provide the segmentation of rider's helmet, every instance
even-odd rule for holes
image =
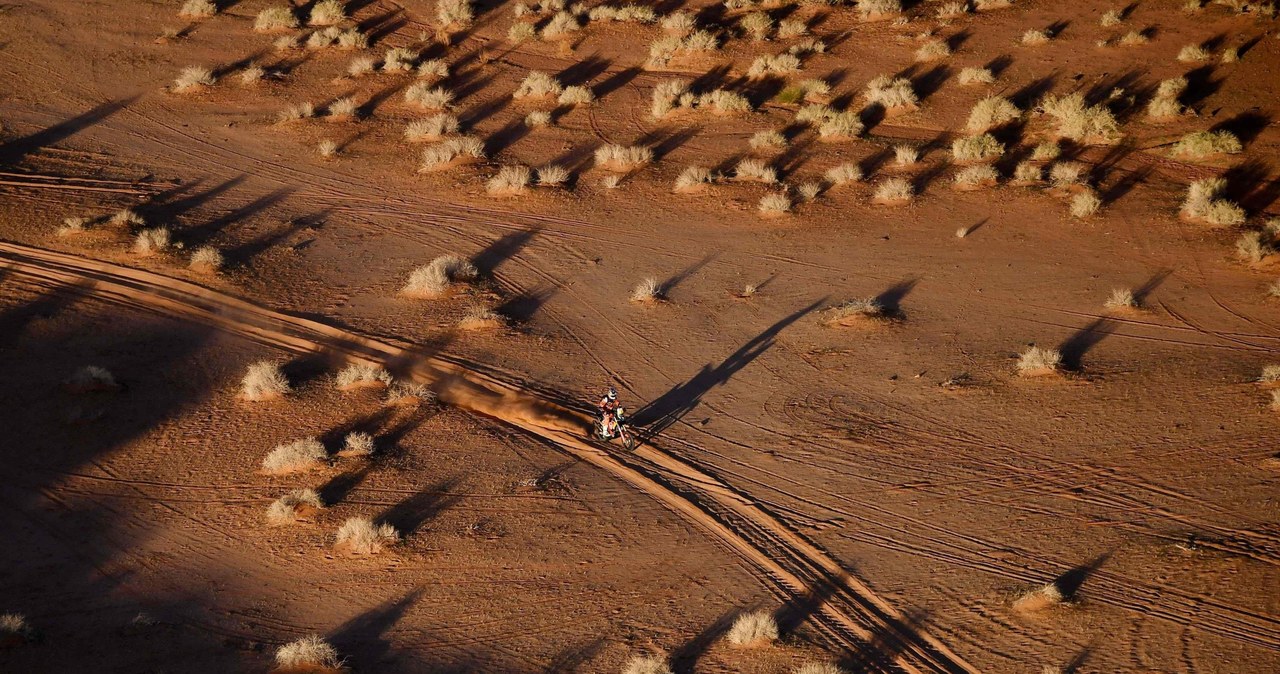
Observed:
[[[610,387],[607,392],[607,398],[612,401],[617,399],[617,393],[616,388]]]

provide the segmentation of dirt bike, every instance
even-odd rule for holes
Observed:
[[[616,438],[621,438],[624,446],[629,451],[634,450],[638,443],[636,435],[626,422],[625,414],[623,408],[617,408],[613,411],[614,421],[612,434],[607,433],[603,416],[596,418],[593,427],[593,434],[596,439],[609,442]]]

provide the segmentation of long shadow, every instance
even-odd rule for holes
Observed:
[[[304,230],[318,230],[323,227],[331,210],[327,208],[312,215],[295,218],[282,227],[273,232],[251,239],[240,245],[228,248],[225,252],[227,259],[241,265],[248,264],[251,260],[275,245]],[[300,243],[295,248],[305,247],[306,243]]]
[[[472,262],[482,274],[492,274],[497,267],[515,255],[533,239],[541,230],[537,227],[530,228],[507,234],[497,239],[473,256]]]
[[[714,252],[706,255],[698,261],[690,265],[684,269],[663,281],[659,286],[662,294],[665,295],[680,285],[689,278],[718,257],[718,252]]]
[[[496,155],[509,148],[528,134],[532,130],[523,118],[517,118],[510,121],[501,128],[490,135],[485,142],[485,152],[490,156]]]
[[[901,302],[914,288],[918,283],[920,279],[906,279],[895,284],[877,295],[875,299],[883,308],[887,315],[899,317],[903,315],[901,308]]]
[[[695,136],[701,130],[700,126],[680,127],[673,132],[666,129],[657,129],[645,134],[636,144],[650,147],[653,151],[655,160],[661,159],[680,147]]]
[[[698,662],[714,644],[718,642],[729,630],[742,611],[735,608],[723,613],[689,640],[683,643],[671,652],[669,660],[675,670],[681,672],[696,672]]]
[[[1058,349],[1061,354],[1063,366],[1071,370],[1081,370],[1081,359],[1094,347],[1115,331],[1115,323],[1107,317],[1101,317],[1094,320],[1071,335],[1059,345]]]
[[[1251,110],[1240,113],[1229,119],[1214,125],[1210,131],[1227,131],[1236,136],[1246,146],[1252,143],[1257,137],[1272,121],[1272,117],[1257,111],[1259,109],[1255,108]]]
[[[463,494],[452,493],[461,483],[460,477],[451,477],[424,489],[416,494],[405,499],[381,515],[378,520],[392,525],[404,536],[410,536],[417,532],[423,524],[437,516],[463,499]]]
[[[0,164],[10,164],[18,161],[35,150],[58,143],[75,134],[104,120],[134,102],[139,97],[135,96],[102,103],[87,111],[67,120],[20,138],[9,141],[0,146]]]
[[[1109,558],[1111,553],[1107,552],[1085,563],[1071,569],[1054,580],[1053,584],[1067,601],[1074,598],[1086,580],[1098,570]]]
[[[1217,92],[1225,78],[1214,79],[1215,66],[1210,64],[1193,69],[1185,74],[1188,86],[1180,98],[1187,106],[1194,106]]]
[[[594,86],[593,90],[597,97],[602,99],[607,96],[627,85],[642,73],[643,69],[638,66],[633,66],[618,71],[610,75]]]
[[[828,582],[819,582],[811,585],[803,595],[793,597],[775,611],[774,618],[781,634],[793,633],[802,625],[821,612],[822,608],[838,591],[835,584]]]
[[[1139,287],[1133,290],[1134,299],[1140,306],[1145,303],[1149,295],[1164,282],[1167,277],[1172,274],[1171,268],[1158,271]]]
[[[885,672],[898,671],[897,658],[908,648],[909,640],[900,637],[898,630],[912,636],[922,631],[928,615],[924,610],[908,611],[900,620],[895,621],[898,631],[876,626],[873,630],[871,638],[862,648],[840,664],[845,670],[853,672]]]
[[[250,202],[209,220],[205,223],[184,229],[181,234],[191,243],[198,244],[206,242],[227,227],[240,221],[259,214],[279,204],[291,195],[297,189],[291,186],[286,186],[264,195],[257,197]]]
[[[471,128],[483,122],[509,106],[513,100],[512,94],[504,94],[471,108],[459,115],[460,124],[465,128]]]
[[[555,293],[555,288],[551,286],[539,286],[508,298],[497,307],[495,311],[515,322],[522,323],[530,321],[537,312]]]
[[[391,653],[392,647],[385,634],[403,619],[409,608],[416,603],[423,593],[423,589],[419,587],[412,590],[399,599],[389,600],[349,620],[331,633],[330,640],[340,652],[350,655],[361,671],[375,671]]]
[[[606,641],[603,637],[598,637],[581,645],[564,647],[554,655],[544,671],[547,674],[573,674],[580,671],[585,664],[590,661],[604,648]]]
[[[925,100],[938,91],[951,75],[951,69],[943,64],[939,64],[910,79],[920,101]]]
[[[223,181],[206,190],[201,191],[179,198],[171,198],[173,191],[160,194],[134,209],[148,221],[170,221],[204,205],[235,188],[247,179],[247,174],[242,174]]]
[[[344,472],[333,477],[316,490],[322,502],[327,506],[332,506],[343,502],[355,488],[361,484],[368,475],[372,467],[366,464],[355,469]]]
[[[1265,213],[1280,197],[1280,175],[1271,176],[1271,166],[1257,159],[1249,159],[1223,172],[1222,176],[1228,183],[1226,195],[1252,213]]]
[[[555,76],[558,81],[565,86],[585,85],[599,75],[606,72],[611,62],[596,55],[591,55],[566,67]]]
[[[11,308],[0,313],[0,350],[9,348],[22,338],[24,330],[35,321],[53,318],[65,312],[74,304],[92,292],[93,282],[86,279],[60,285],[43,292],[34,300]]]
[[[1026,110],[1031,108],[1046,94],[1053,89],[1058,77],[1056,73],[1052,73],[1043,77],[1038,78],[1018,88],[1008,96],[1009,100],[1021,109]]]
[[[717,365],[707,365],[687,381],[678,385],[638,410],[633,419],[637,426],[644,426],[640,434],[647,439],[661,433],[698,407],[702,399],[709,391],[730,381],[735,375],[774,345],[776,338],[783,330],[817,309],[825,303],[826,297],[788,315],[767,328]]]

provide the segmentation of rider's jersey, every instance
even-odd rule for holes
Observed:
[[[618,407],[618,402],[616,399],[610,400],[607,395],[602,398],[598,404],[598,407],[602,414],[608,415],[611,412]]]

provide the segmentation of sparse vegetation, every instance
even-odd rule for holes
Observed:
[[[693,191],[699,189],[704,185],[709,184],[714,182],[715,178],[711,170],[705,167],[697,166],[691,166],[684,169],[678,177],[675,183],[675,189],[678,191]]]
[[[863,173],[860,167],[855,163],[850,162],[838,165],[827,170],[824,175],[825,179],[834,186],[844,185],[848,183],[861,181],[863,177]]]
[[[1044,586],[1023,594],[1013,602],[1013,609],[1022,612],[1035,612],[1043,610],[1059,605],[1064,602],[1065,598],[1061,590],[1053,582]]]
[[[359,107],[353,98],[349,97],[345,97],[334,100],[328,107],[326,111],[327,116],[330,120],[337,121],[345,121],[354,119],[358,115]]]
[[[16,613],[5,613],[0,615],[0,638],[9,635],[15,638],[24,641],[33,641],[36,637],[36,633],[24,615]]]
[[[994,167],[986,164],[979,164],[961,169],[954,177],[955,184],[959,187],[970,188],[995,185],[998,181],[999,176]]]
[[[872,20],[884,18],[902,12],[902,5],[900,0],[860,0],[857,4],[857,9],[860,15],[863,20]]]
[[[145,228],[136,233],[133,249],[138,255],[153,255],[165,251],[169,248],[171,236],[170,231],[167,227],[161,226],[157,227]]]
[[[328,459],[328,454],[323,444],[314,438],[305,438],[282,444],[274,448],[262,461],[262,467],[265,472],[271,474],[283,474],[307,471],[317,468]]]
[[[525,193],[532,177],[532,173],[528,167],[520,165],[508,165],[500,168],[499,172],[486,183],[486,191],[491,194],[506,195]]]
[[[722,89],[715,89],[699,96],[696,103],[698,107],[711,109],[718,114],[727,114],[751,112],[753,108],[749,100],[741,94]]]
[[[1187,80],[1182,77],[1163,80],[1158,87],[1156,95],[1149,103],[1147,108],[1148,116],[1158,120],[1173,118],[1181,115],[1183,111],[1179,98],[1188,86]]]
[[[1060,351],[1034,346],[1021,354],[1017,362],[1017,369],[1020,375],[1031,376],[1050,374],[1059,371],[1062,359]]]
[[[217,80],[208,68],[197,66],[183,68],[180,74],[174,81],[172,91],[179,93],[185,93],[213,86]]]
[[[83,233],[87,230],[91,220],[85,217],[66,217],[57,229],[56,234],[61,237],[71,236]]]
[[[458,133],[460,125],[456,116],[445,113],[440,113],[424,119],[415,120],[407,125],[404,134],[405,139],[411,142],[436,141],[450,134]]]
[[[301,519],[305,519],[315,512],[321,510],[324,506],[319,496],[313,489],[304,488],[294,490],[280,497],[269,506],[266,513],[266,519],[271,525],[280,526],[291,524]]]
[[[786,137],[781,132],[771,129],[759,131],[752,135],[748,143],[750,147],[754,149],[771,148],[779,148],[784,147],[787,143]]]
[[[218,13],[218,8],[216,4],[210,0],[187,0],[180,9],[178,15],[185,18],[205,18],[213,16]]]
[[[1043,171],[1040,166],[1030,161],[1023,161],[1016,166],[1013,177],[1014,181],[1020,183],[1039,183],[1043,178]]]
[[[273,6],[261,10],[255,19],[254,30],[258,32],[270,32],[293,29],[298,27],[298,20],[291,7],[283,6]]]
[[[1097,193],[1091,189],[1086,190],[1074,195],[1070,203],[1070,211],[1073,217],[1080,218],[1084,218],[1094,215],[1100,208],[1102,204],[1101,200]]]
[[[988,132],[980,135],[959,138],[953,141],[951,150],[954,159],[959,162],[965,162],[984,161],[996,158],[1004,154],[1004,145]]]
[[[903,144],[894,147],[895,160],[895,164],[903,167],[912,165],[918,162],[920,158],[920,150],[917,146]]]
[[[827,141],[852,139],[862,134],[864,127],[858,114],[853,111],[840,111],[831,115],[819,125],[818,130],[820,138]]]
[[[1274,240],[1262,232],[1256,231],[1244,232],[1237,240],[1236,245],[1237,257],[1246,262],[1253,264],[1261,263],[1266,258],[1276,252]]]
[[[764,195],[760,200],[758,206],[760,213],[767,216],[784,214],[790,211],[792,206],[791,199],[784,193],[775,192]]]
[[[1266,365],[1262,370],[1258,380],[1259,382],[1271,384],[1280,383],[1280,365]]]
[[[336,374],[335,383],[336,388],[340,390],[349,390],[358,388],[390,386],[393,382],[393,378],[387,370],[382,366],[366,362],[353,362]]]
[[[777,182],[777,170],[760,159],[748,158],[740,161],[735,168],[734,177],[738,180],[754,181],[772,184]]]
[[[682,98],[689,94],[688,81],[676,79],[662,81],[653,89],[651,97],[651,115],[656,118],[661,118],[680,105]]]
[[[1113,27],[1119,25],[1123,22],[1123,18],[1121,12],[1115,9],[1111,9],[1106,11],[1100,18],[1100,25],[1104,27]]]
[[[435,82],[449,76],[449,67],[442,59],[427,59],[418,64],[416,70],[416,76],[421,79],[430,82]]]
[[[419,171],[429,171],[439,169],[459,160],[476,159],[485,159],[484,143],[476,138],[468,136],[459,136],[432,145],[424,149],[422,153]]]
[[[454,93],[444,87],[434,86],[429,82],[417,82],[406,89],[404,96],[406,102],[431,110],[444,110],[450,106],[454,98]]]
[[[577,85],[564,88],[556,101],[561,105],[571,106],[584,105],[589,105],[595,101],[595,96],[591,89],[585,86]]]
[[[416,268],[411,274],[401,293],[408,296],[421,297],[436,297],[444,293],[452,283],[472,281],[478,275],[478,271],[472,263],[455,255],[444,255],[436,258],[427,265]]]
[[[320,0],[312,6],[307,24],[314,26],[331,26],[347,19],[344,4],[338,0]]]
[[[870,321],[889,318],[888,310],[881,302],[874,298],[859,298],[846,301],[827,310],[826,322],[831,325],[842,326],[851,326]]]
[[[882,75],[875,78],[868,83],[865,94],[868,101],[880,105],[888,110],[915,107],[918,103],[918,98],[912,87],[911,82],[905,78],[893,78],[886,75]]]
[[[739,28],[753,39],[757,41],[762,41],[768,39],[769,34],[774,26],[774,21],[769,15],[763,12],[750,12],[742,17],[739,21]]]
[[[945,41],[939,40],[935,40],[926,43],[917,49],[915,53],[915,60],[922,62],[934,61],[944,59],[951,55],[951,50]]]
[[[1171,154],[1197,158],[1201,158],[1217,154],[1236,154],[1242,151],[1242,145],[1237,137],[1229,131],[1221,130],[1217,131],[1200,131],[1189,133],[1176,143],[1171,149]]]
[[[995,77],[989,69],[976,67],[967,67],[962,69],[957,79],[961,85],[984,84],[989,84],[994,83]]]
[[[674,674],[667,662],[665,658],[654,656],[634,656],[628,660],[622,671],[622,674]]]
[[[281,668],[315,668],[338,669],[342,666],[343,662],[334,648],[324,640],[316,635],[311,635],[283,645],[276,650],[276,664]]]
[[[784,53],[773,55],[762,55],[754,59],[747,71],[747,77],[758,78],[771,75],[783,75],[794,72],[800,69],[802,63],[798,57],[790,53]]]
[[[256,362],[250,365],[241,382],[241,397],[246,400],[253,401],[259,401],[275,399],[289,393],[291,389],[288,381],[277,363],[265,360]]]
[[[653,158],[653,153],[650,148],[642,146],[623,146],[616,144],[607,144],[595,150],[595,161],[597,166],[608,168],[623,170],[649,163]]]
[[[1242,208],[1236,204],[1219,196],[1226,187],[1226,180],[1221,178],[1209,178],[1190,183],[1187,196],[1182,206],[1182,213],[1190,218],[1202,220],[1216,226],[1235,226],[1245,223],[1245,214]]]
[[[240,83],[244,86],[254,86],[261,82],[268,74],[264,68],[255,64],[251,64],[239,73]]]
[[[1053,37],[1047,30],[1037,29],[1030,29],[1023,33],[1020,40],[1023,45],[1036,46],[1047,44]]]
[[[1050,168],[1049,176],[1051,185],[1059,189],[1066,189],[1074,186],[1086,184],[1084,179],[1086,166],[1078,162],[1065,161],[1056,163]]]
[[[1109,143],[1116,142],[1121,136],[1118,123],[1113,113],[1102,104],[1087,106],[1081,93],[1075,93],[1064,96],[1047,95],[1039,105],[1042,111],[1055,119],[1059,136],[1080,142],[1094,142]]]
[[[848,674],[843,669],[832,663],[805,663],[794,670],[794,674]]]
[[[770,643],[778,639],[778,628],[775,620],[770,613],[762,611],[757,611],[738,615],[726,636],[727,640],[732,644],[738,646],[752,646]]]
[[[474,11],[469,0],[437,0],[437,19],[442,27],[469,27],[474,21]]]
[[[1200,62],[1209,60],[1212,55],[1200,45],[1187,45],[1180,50],[1177,56],[1177,60],[1181,62]]]
[[[80,393],[117,391],[120,387],[112,373],[103,367],[90,365],[82,367],[73,372],[64,382],[65,387],[72,392]]]
[[[972,109],[967,124],[967,129],[974,133],[981,133],[1019,119],[1022,112],[1008,99],[1001,96],[990,96],[979,101]]]
[[[914,189],[911,183],[902,178],[889,178],[878,185],[875,190],[874,199],[881,203],[904,203],[910,201],[914,195]]]
[[[563,90],[561,83],[553,77],[541,71],[531,71],[525,78],[513,94],[515,99],[538,98],[543,98],[559,96]]]
[[[545,40],[551,40],[559,37],[563,37],[580,30],[581,26],[577,17],[570,13],[561,11],[555,14],[547,24],[542,28],[541,35]]]
[[[1132,290],[1127,288],[1118,288],[1113,290],[1108,298],[1104,303],[1104,308],[1111,310],[1131,310],[1140,308],[1138,302]]]
[[[388,50],[384,56],[381,69],[385,72],[409,72],[414,70],[418,55],[417,51],[402,47],[396,47]]]
[[[372,435],[368,433],[360,431],[356,431],[347,434],[344,439],[344,445],[340,453],[345,456],[368,456],[373,454],[375,449],[374,439]]]
[[[516,22],[511,25],[507,33],[507,40],[513,44],[517,44],[534,39],[537,35],[537,30],[535,25],[524,22]]]
[[[661,286],[655,278],[646,278],[639,283],[633,290],[630,298],[632,302],[647,303],[652,303],[664,300],[663,290]]]
[[[1058,158],[1061,154],[1061,148],[1056,141],[1049,141],[1038,144],[1033,150],[1032,155],[1032,159],[1036,161],[1051,161]]]
[[[538,186],[551,187],[562,186],[567,182],[570,176],[569,170],[561,166],[550,164],[536,170],[536,178]]]

